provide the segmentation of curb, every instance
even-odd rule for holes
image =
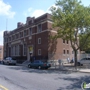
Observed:
[[[80,71],[80,68],[79,70],[67,69],[61,69],[55,68],[57,69],[53,68],[49,68],[48,70],[52,70],[61,71],[68,71],[75,72],[86,73],[90,73],[90,72],[84,71]],[[19,66],[26,66],[28,65],[18,64],[16,65]]]
[[[68,71],[75,72],[86,73],[90,73],[90,72],[77,70],[69,69],[47,69],[50,70],[62,71]]]

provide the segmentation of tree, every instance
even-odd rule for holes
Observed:
[[[89,6],[85,7],[85,6],[81,4],[81,1],[75,0],[59,0],[57,1],[56,2],[56,7],[52,6],[54,7],[50,7],[52,8],[50,9],[52,13],[53,27],[54,28],[58,27],[57,28],[57,35],[53,36],[56,38],[61,38],[67,40],[69,40],[71,44],[71,46],[74,52],[75,66],[77,69],[77,50],[78,50],[82,47],[84,47],[84,45],[88,39],[89,37],[90,39],[90,8]],[[83,37],[85,38],[83,39],[81,44],[79,44],[79,38],[82,39],[80,38],[84,38]],[[84,35],[86,36],[85,37],[82,35],[85,33],[88,33]],[[84,33],[82,34],[80,33]]]
[[[85,51],[86,53],[90,53],[90,36],[86,41],[83,47],[80,47],[81,52],[82,51]],[[87,33],[83,33],[83,35],[81,32],[82,35],[83,36],[79,38],[80,45],[82,45],[83,42],[87,35],[85,34]]]

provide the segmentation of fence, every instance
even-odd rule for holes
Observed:
[[[66,55],[60,54],[54,55],[56,54],[51,54],[47,55],[49,56],[48,62],[51,63],[52,66],[56,68],[59,67],[60,63],[59,62],[60,59],[63,65],[67,64],[71,64],[69,62],[71,62],[72,58],[74,59],[74,54],[70,54]],[[77,54],[77,61],[78,61],[83,58],[90,57],[90,54],[85,54],[87,53],[83,54]],[[90,64],[86,65],[85,66],[84,64],[85,68],[90,68]],[[70,61],[68,62],[68,57]],[[81,65],[81,67],[82,67],[82,66]]]

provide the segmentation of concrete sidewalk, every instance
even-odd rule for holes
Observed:
[[[90,73],[90,69],[88,68],[77,68],[77,71],[74,66],[69,66],[71,67],[67,66],[64,66],[60,68],[51,67],[50,70],[57,70],[61,71],[59,70],[64,71],[68,71],[79,72],[86,73]]]
[[[52,67],[48,69],[51,70],[57,70],[61,71],[59,70],[64,71],[68,71],[79,72],[86,73],[90,73],[90,69],[86,68],[78,68],[76,71],[75,68],[73,65],[67,64],[61,67]],[[17,66],[23,66],[27,67],[29,65],[27,64],[17,64]]]
[[[90,73],[90,69],[80,69],[79,72]]]

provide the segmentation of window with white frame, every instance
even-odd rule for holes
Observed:
[[[41,55],[41,49],[38,49],[38,55]]]
[[[32,28],[29,28],[29,35],[32,35]]]
[[[40,23],[38,26],[38,32],[41,32],[42,30],[42,25]]]
[[[26,55],[27,48],[25,43],[23,46],[23,51],[24,49],[23,54],[24,55]]]
[[[38,38],[38,44],[41,44],[41,38]]]

